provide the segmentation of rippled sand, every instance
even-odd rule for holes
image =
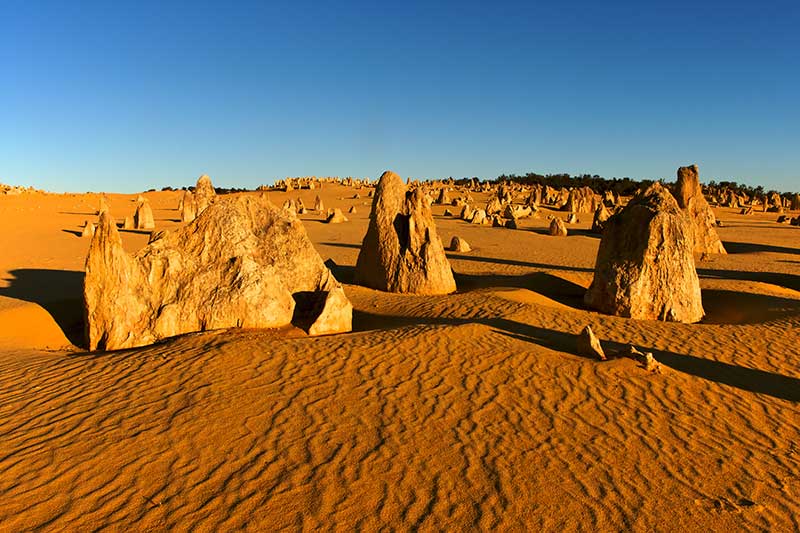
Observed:
[[[225,331],[188,335],[143,349],[89,355],[70,343],[81,343],[81,274],[88,241],[75,234],[97,206],[97,195],[26,195],[0,198],[0,275],[0,404],[0,530],[200,530],[353,529],[662,531],[755,530],[800,530],[800,229],[774,224],[775,214],[738,215],[734,210],[716,210],[726,226],[718,231],[731,254],[698,263],[707,317],[702,324],[688,325],[630,320],[591,313],[581,306],[599,240],[585,233],[592,219],[586,214],[568,238],[546,237],[547,218],[523,221],[520,231],[471,225],[437,215],[438,230],[446,243],[455,233],[469,241],[474,252],[450,254],[460,293],[441,297],[394,296],[347,284],[354,309],[354,333],[308,339],[301,331]],[[325,225],[314,214],[301,217],[321,256],[336,260],[335,275],[348,284],[369,213],[369,199],[350,199],[355,191],[330,185],[321,191],[327,207],[359,208],[346,224]],[[589,323],[611,356],[631,344],[654,353],[664,369],[653,375],[629,358],[615,358],[602,363],[575,355],[575,335]],[[176,226],[178,192],[148,193],[160,228]],[[133,213],[135,195],[111,195],[111,212],[119,218]],[[127,231],[122,238],[130,251],[145,244],[148,236]],[[318,190],[289,193],[311,205]],[[269,194],[280,205],[286,193]]]

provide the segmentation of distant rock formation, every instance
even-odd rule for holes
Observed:
[[[97,216],[98,215],[102,214],[104,212],[108,212],[109,208],[105,194],[101,194],[99,200],[97,213],[96,211]]]
[[[566,226],[564,222],[561,218],[557,217],[553,217],[550,224],[549,229],[549,234],[552,236],[567,236],[568,234]]]
[[[673,321],[690,323],[700,320],[704,315],[698,276],[696,272],[693,251],[692,223],[687,213],[681,209],[673,196],[660,183],[655,183],[607,221],[596,260],[594,278],[585,296],[585,301],[588,306],[609,314],[640,319]]]
[[[441,241],[437,233],[432,213],[420,188],[409,191],[399,176],[388,170],[381,177],[378,183],[372,207],[368,229],[363,241],[355,269],[355,282],[376,289],[391,292],[423,294],[446,294],[456,291],[456,284]]]
[[[593,219],[591,231],[594,233],[602,234],[604,226],[606,222],[610,217],[611,213],[603,202],[600,202],[597,207],[593,216]]]
[[[181,220],[184,222],[191,222],[197,217],[197,206],[195,196],[188,190],[184,192],[179,205],[179,209],[181,212]]]
[[[155,223],[153,213],[149,203],[150,202],[143,198],[137,205],[133,220],[135,229],[151,230],[155,228]]]
[[[677,173],[677,181],[675,189],[675,197],[681,209],[689,214],[692,224],[692,230],[694,241],[694,252],[700,253],[727,254],[719,238],[715,228],[715,217],[703,194],[699,179],[698,167],[694,165],[684,167],[679,167]]]
[[[470,219],[470,223],[479,225],[488,223],[488,219],[487,212],[483,209],[476,209]]]
[[[208,175],[203,175],[198,178],[196,184],[194,194],[196,209],[196,216],[199,216],[209,205],[215,201],[217,195],[210,178]]]
[[[564,209],[569,212],[577,214],[584,213],[591,213],[594,211],[596,202],[593,190],[589,187],[581,187],[579,188],[575,188],[569,191],[567,200]]]
[[[209,206],[195,221],[172,232],[155,232],[148,245],[132,256],[126,253],[113,220],[107,213],[103,214],[89,248],[84,285],[85,322],[90,350],[108,350],[143,346],[171,336],[190,332],[233,327],[264,328],[285,326],[293,322],[304,325],[310,334],[336,333],[351,330],[352,308],[340,285],[325,266],[305,233],[302,223],[260,197],[240,196],[218,201]]]

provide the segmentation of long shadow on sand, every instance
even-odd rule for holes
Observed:
[[[708,269],[697,269],[699,277],[761,282],[800,291],[800,276],[792,274],[768,272],[759,272],[739,271]]]
[[[475,256],[459,255],[447,253],[448,258],[453,259],[486,263],[501,264],[505,265],[518,266],[551,270],[557,270],[577,272],[594,272],[593,268],[576,267],[529,262],[507,259],[494,258]]]
[[[534,272],[529,274],[517,275],[477,275],[453,273],[459,293],[478,289],[499,288],[521,288],[530,290],[570,307],[578,309],[585,309],[583,298],[586,289],[579,285],[554,275],[543,272]],[[336,279],[342,283],[353,284],[354,280],[354,266],[339,265],[329,260],[326,265],[331,271]]]
[[[594,272],[593,268],[575,267],[537,263],[507,259],[474,256],[451,253],[446,251],[446,254],[449,259],[468,261],[516,266],[553,270],[559,270],[579,272]],[[361,245],[356,244],[332,242],[324,242],[320,245],[357,249],[361,249]]]
[[[800,300],[787,298],[768,294],[756,294],[715,289],[704,289],[702,292],[703,304],[706,314],[701,323],[708,324],[739,324],[762,323],[780,319],[791,316],[800,315]]]
[[[596,239],[600,239],[603,235],[590,231],[592,230],[573,228],[568,227],[568,237],[577,236],[582,236]],[[551,237],[549,232],[549,228],[527,228],[524,230],[534,233],[545,236]]]
[[[768,252],[790,254],[800,254],[800,249],[796,248],[792,248],[770,245],[754,243],[731,242],[723,241],[723,244],[726,250],[730,254]]]
[[[645,351],[652,351],[657,361],[675,370],[713,382],[730,386],[746,391],[766,395],[780,399],[796,402],[800,402],[800,379],[771,372],[743,367],[689,355],[643,347]],[[504,319],[490,319],[488,324],[497,327],[500,332],[522,340],[526,340],[551,349],[568,353],[575,353],[576,335],[535,327]],[[624,353],[627,345],[603,339],[603,345],[609,355]]]
[[[800,379],[792,377],[756,369],[747,368],[693,356],[671,352],[653,350],[655,358],[664,365],[682,372],[743,390],[795,402],[800,402]]]
[[[767,395],[776,398],[800,403],[800,379],[771,372],[743,367],[693,356],[643,347],[639,347],[647,351],[652,351],[656,359],[664,365],[678,371],[713,382],[734,387],[744,391]],[[355,332],[376,329],[385,329],[417,325],[460,325],[470,323],[477,323],[489,326],[498,333],[520,340],[533,343],[552,350],[576,355],[576,335],[559,331],[534,326],[503,318],[475,319],[463,319],[436,317],[409,317],[376,315],[355,310],[353,318]],[[603,340],[603,345],[610,357],[624,353],[627,345],[609,340]]]
[[[82,302],[84,272],[74,271],[34,269],[19,269],[10,271],[12,278],[5,280],[10,283],[9,287],[0,288],[0,295],[38,304],[50,314],[70,342],[79,347],[85,347],[83,335],[83,313]]]
[[[527,289],[570,307],[577,309],[586,309],[583,300],[586,289],[579,285],[552,274],[544,272],[534,272],[529,274],[517,275],[498,275],[494,274],[478,275],[454,273],[459,292],[463,292],[477,289],[506,287]]]
[[[92,216],[96,216],[99,214],[96,212],[82,212],[66,211],[62,211],[58,214],[73,215]]]

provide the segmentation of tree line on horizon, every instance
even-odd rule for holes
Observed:
[[[616,178],[607,178],[597,175],[583,174],[574,176],[567,173],[549,174],[539,174],[532,171],[524,175],[510,174],[503,174],[488,182],[493,183],[512,182],[530,186],[535,184],[546,185],[556,188],[570,188],[587,186],[599,193],[609,190],[623,196],[633,195],[638,189],[647,187],[653,184],[655,180],[642,179],[638,180],[628,177]],[[712,190],[730,189],[740,194],[744,193],[750,196],[762,196],[776,193],[788,198],[797,193],[777,191],[773,189],[767,190],[761,185],[756,187],[727,180],[721,181],[711,180],[705,187]],[[469,179],[455,181],[467,183]],[[663,178],[656,181],[666,183]]]

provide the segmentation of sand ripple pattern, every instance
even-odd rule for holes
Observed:
[[[380,314],[386,327],[330,337],[282,339],[270,332],[213,333],[189,336],[145,349],[97,355],[11,353],[0,360],[0,495],[0,529],[10,531],[60,529],[82,530],[135,528],[141,530],[416,530],[609,530],[798,529],[800,512],[800,418],[790,390],[753,391],[723,381],[727,365],[799,382],[795,355],[797,318],[767,329],[713,325],[683,326],[621,320],[592,313],[523,305],[484,290],[445,298],[388,297],[376,311],[370,292],[357,289],[353,298],[364,321]],[[651,375],[627,358],[601,364],[570,354],[573,335],[587,322],[612,349],[630,342],[654,350],[668,365],[663,375]],[[711,365],[693,371],[692,357]]]

